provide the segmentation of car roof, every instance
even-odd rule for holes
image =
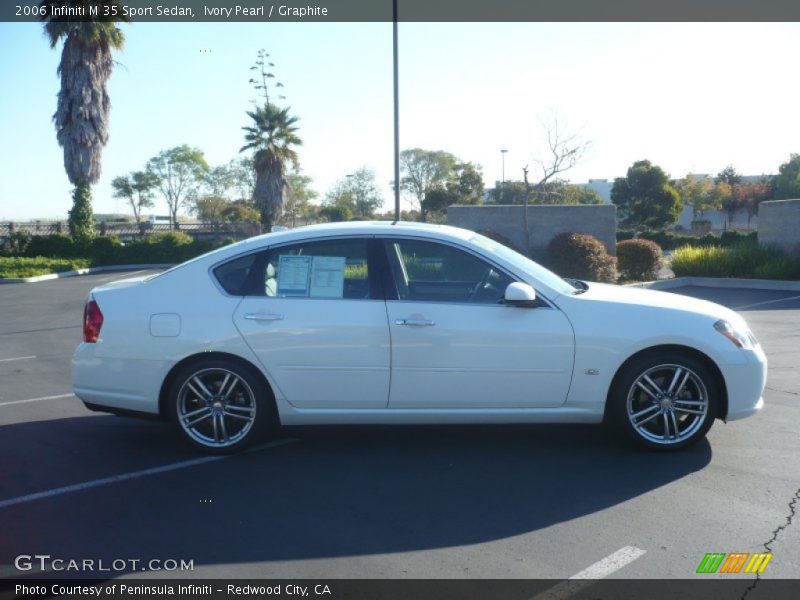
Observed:
[[[476,232],[446,225],[400,221],[352,221],[309,225],[255,236],[227,247],[232,255],[248,250],[301,240],[324,238],[342,235],[409,235],[420,234],[425,237],[444,239],[468,240],[474,236]],[[220,256],[229,252],[220,252]]]

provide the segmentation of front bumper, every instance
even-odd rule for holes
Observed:
[[[727,389],[728,401],[728,409],[724,419],[726,421],[742,419],[755,414],[763,408],[764,402],[762,395],[766,384],[767,374],[767,358],[759,344],[755,348],[741,351],[746,354],[747,362],[743,364],[721,366]]]

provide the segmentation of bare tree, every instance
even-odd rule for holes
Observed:
[[[574,168],[586,153],[592,143],[581,138],[579,134],[567,132],[563,126],[559,123],[557,115],[553,115],[550,120],[541,122],[546,141],[547,149],[544,157],[536,157],[533,161],[538,167],[540,178],[534,186],[537,193],[543,193],[546,185],[557,176]]]
[[[575,167],[590,147],[591,141],[583,140],[578,134],[568,133],[560,124],[555,113],[548,122],[541,121],[547,145],[547,152],[545,157],[536,158],[532,161],[537,163],[540,177],[537,183],[532,186],[528,180],[529,169],[527,164],[523,169],[525,187],[524,206],[524,217],[523,221],[526,245],[525,251],[528,252],[528,247],[530,242],[529,231],[528,210],[531,194],[534,189],[538,196],[543,197],[547,194],[546,187],[557,176]]]

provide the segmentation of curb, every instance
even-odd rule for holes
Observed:
[[[149,269],[162,269],[171,268],[178,263],[172,263],[170,264],[146,264],[124,265],[112,265],[87,268],[24,278],[0,278],[0,284],[23,283],[35,283],[43,281],[107,272],[119,271],[119,272]]]
[[[785,291],[800,291],[800,281],[768,280],[760,279],[726,278],[696,277],[680,277],[671,279],[630,284],[626,284],[627,287],[646,288],[650,289],[665,290],[689,286],[693,286],[717,288],[730,288]]]

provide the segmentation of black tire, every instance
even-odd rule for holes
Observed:
[[[718,414],[720,391],[715,377],[705,364],[690,354],[673,351],[664,351],[642,355],[623,367],[615,379],[608,397],[610,421],[638,446],[657,451],[677,451],[693,445],[706,435]],[[657,392],[651,385],[656,384]]]
[[[278,420],[273,397],[271,392],[253,368],[231,359],[223,358],[203,358],[185,365],[173,378],[168,393],[168,410],[170,418],[183,439],[195,448],[209,454],[232,454],[243,450],[255,442],[263,439],[276,428]]]

